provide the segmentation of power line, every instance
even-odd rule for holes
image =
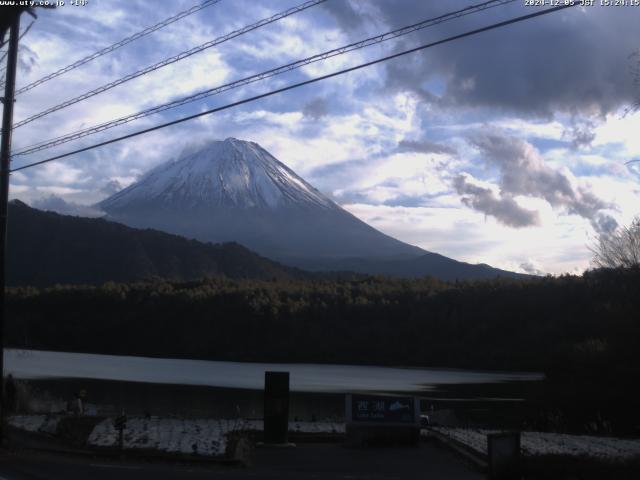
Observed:
[[[310,0],[306,2],[269,17],[193,48],[183,52],[157,63],[137,71],[57,105],[14,124],[13,128],[16,129],[35,120],[104,92],[117,86],[166,66],[184,59],[202,51],[242,35],[266,25],[277,21],[322,3],[328,0]]]
[[[146,28],[109,46],[102,49],[71,64],[41,78],[17,90],[16,95],[23,93],[40,85],[52,79],[62,75],[83,65],[93,60],[109,53],[119,48],[143,37],[151,33],[167,26],[183,18],[218,3],[222,0],[207,0],[202,3],[194,6],[162,21],[152,26]]]
[[[268,78],[294,70],[310,64],[403,36],[428,27],[498,6],[513,2],[517,0],[491,0],[480,4],[474,5],[411,25],[375,36],[299,60],[241,79],[185,97],[107,122],[28,146],[14,153],[13,157],[30,154],[60,145],[65,143],[146,117],[150,115],[171,109],[259,81]]]
[[[123,117],[62,136],[25,147],[13,155],[17,156],[29,154],[56,146],[136,120],[147,116],[174,108],[268,78],[299,68],[303,66],[399,37],[447,21],[500,5],[514,2],[516,0],[491,0],[481,4],[475,5],[398,29],[309,57],[226,84],[157,106]]]
[[[19,41],[21,41],[27,34],[35,22],[35,20],[32,20],[31,22],[26,28],[20,35],[19,37]],[[6,70],[7,68],[5,64],[0,70],[0,76],[2,76]],[[7,56],[8,50],[3,53],[3,55],[0,59],[0,64]],[[5,81],[3,78],[0,84],[0,88],[1,88],[5,85]]]
[[[577,3],[550,8],[514,18],[460,34],[448,37],[444,39],[426,44],[390,55],[371,61],[318,77],[307,80],[238,101],[165,123],[92,145],[12,169],[11,172],[15,172],[57,160],[144,134],[228,109],[311,84],[358,70],[387,61],[432,47],[481,33],[499,28],[575,6]]]
[[[19,40],[21,40],[26,36],[33,25],[34,25],[35,21],[36,20],[32,20],[31,22],[21,34],[20,33]]]

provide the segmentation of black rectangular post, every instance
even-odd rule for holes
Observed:
[[[521,432],[500,432],[502,433],[487,434],[488,460],[489,478],[493,480],[513,480],[521,478],[520,471]]]
[[[265,444],[288,444],[289,395],[289,372],[272,372],[266,371],[265,376],[264,401],[264,440]]]

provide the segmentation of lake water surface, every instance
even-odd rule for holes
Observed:
[[[32,380],[85,379],[177,385],[185,385],[257,390],[264,388],[264,371],[290,371],[290,387],[293,392],[328,393],[363,392],[412,392],[424,394],[449,385],[496,384],[510,382],[528,382],[542,380],[544,375],[538,373],[494,372],[431,368],[408,368],[342,365],[252,363],[139,357],[25,350],[5,349],[5,374],[11,373],[15,378]]]

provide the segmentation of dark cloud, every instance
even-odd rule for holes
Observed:
[[[345,30],[345,31],[352,32],[359,29],[373,20],[371,13],[369,13],[363,10],[364,5],[360,2],[355,2],[347,0],[343,0],[339,1],[330,1],[323,4],[323,7],[327,9],[335,18],[338,22],[339,26]]]
[[[499,183],[502,195],[523,195],[545,199],[552,207],[564,209],[567,213],[578,215],[590,220],[595,230],[601,233],[617,226],[615,219],[603,211],[614,207],[598,197],[585,186],[576,186],[566,174],[548,166],[537,150],[530,144],[520,139],[497,133],[485,133],[474,135],[470,140],[480,153],[486,163],[497,168],[500,176]]]
[[[403,140],[399,142],[397,149],[398,152],[411,152],[422,153],[443,154],[454,155],[457,153],[456,149],[447,145],[429,141],[430,140]]]
[[[635,89],[635,101],[628,108],[625,113],[626,114],[636,111],[640,110],[640,48],[629,55],[630,66],[629,69],[629,73],[632,79],[633,85]]]
[[[422,95],[429,94],[423,83],[432,78],[441,78],[446,84],[443,101],[451,105],[492,108],[531,115],[548,117],[557,112],[583,113],[602,115],[633,102],[635,94],[632,77],[629,72],[629,54],[640,45],[640,31],[637,27],[640,16],[640,8],[610,8],[595,6],[586,8],[573,8],[432,48],[386,65],[388,86],[413,90]],[[425,43],[531,12],[520,1],[425,29],[406,39],[415,43]],[[376,0],[374,4],[389,28],[398,28],[466,6],[458,2],[423,2],[412,0]],[[331,2],[344,5],[331,9],[348,32],[357,22],[351,2]]]
[[[317,98],[305,104],[302,110],[303,115],[307,118],[314,120],[317,120],[328,115],[328,108],[326,100],[322,98]]]
[[[392,91],[409,91],[417,95],[419,99],[430,104],[446,107],[447,103],[445,100],[435,95],[424,87],[421,83],[430,76],[425,76],[420,73],[428,68],[427,62],[422,57],[416,56],[409,62],[389,62],[385,65],[386,71],[385,87]],[[410,48],[406,42],[400,40],[397,50],[402,50]]]
[[[515,200],[509,196],[497,196],[492,190],[469,183],[464,175],[457,175],[453,181],[453,185],[458,194],[462,196],[461,201],[470,208],[474,209],[494,217],[503,224],[517,228],[538,225],[540,222],[539,216],[537,212],[525,209],[519,206]]]
[[[31,206],[37,209],[56,212],[65,215],[84,217],[99,217],[104,215],[105,213],[95,208],[86,205],[82,205],[72,202],[68,202],[56,195],[50,195],[50,196],[33,201]]]
[[[608,215],[598,212],[591,220],[593,226],[594,224],[594,229],[602,235],[606,235],[614,231],[618,228],[618,224],[615,219]]]

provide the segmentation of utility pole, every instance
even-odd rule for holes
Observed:
[[[11,143],[15,90],[15,85],[18,51],[20,16],[21,10],[14,10],[9,12],[15,16],[10,20],[10,36],[7,57],[7,63],[4,96],[2,100],[3,104],[2,133],[0,148],[0,381],[0,447],[4,442],[4,420],[5,414],[4,389],[5,385],[4,378],[4,344],[5,338],[4,334],[6,314],[5,303],[6,273],[6,252],[9,182]]]

